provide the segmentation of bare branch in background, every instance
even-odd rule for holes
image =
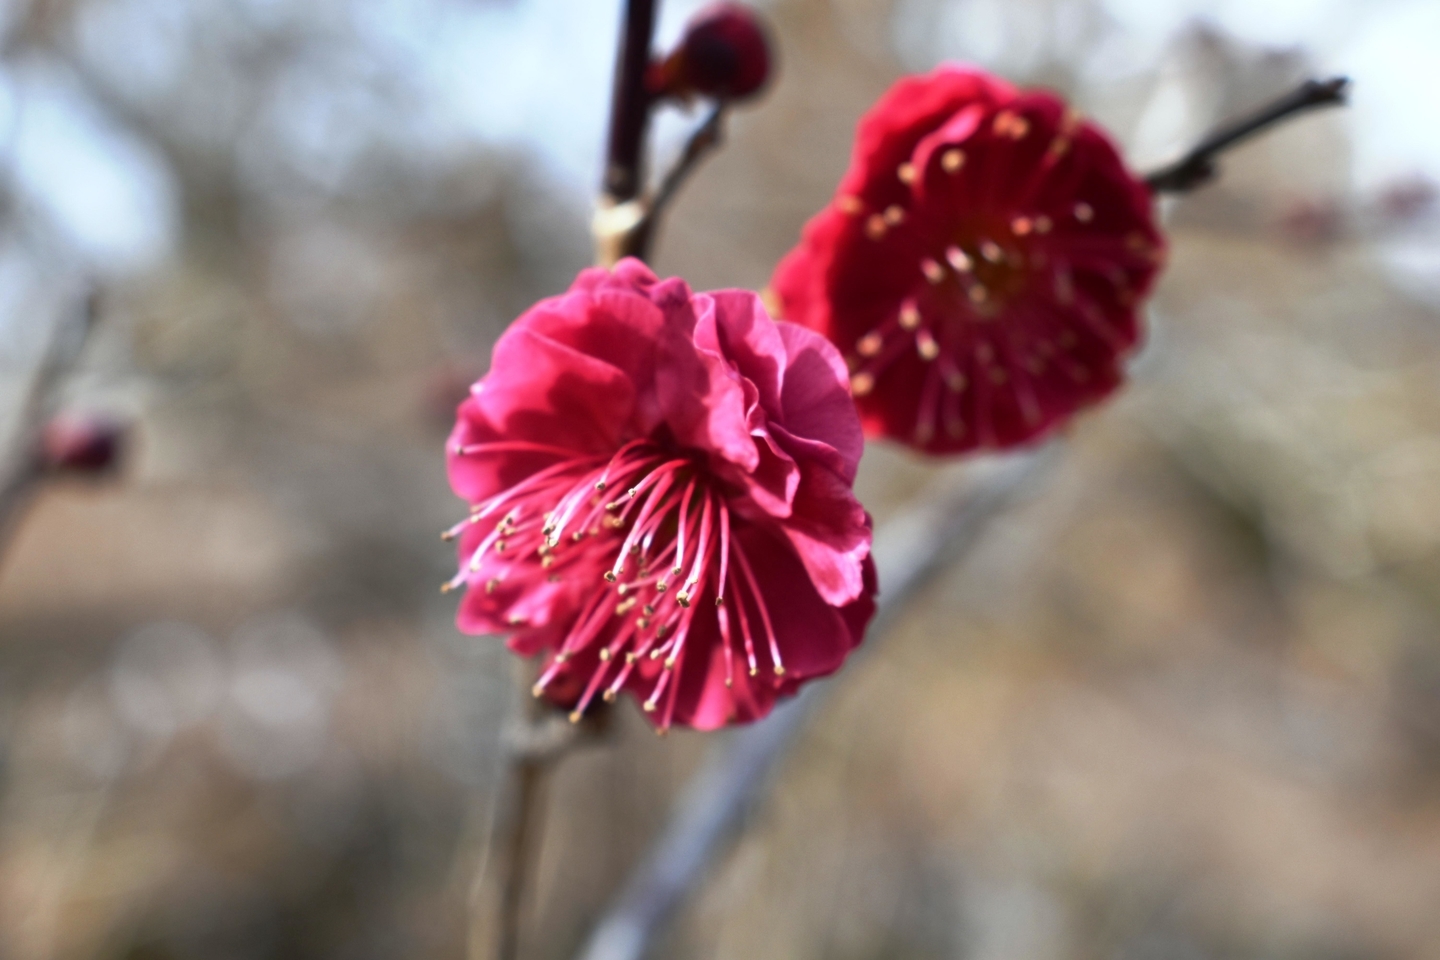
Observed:
[[[1217,171],[1216,160],[1219,154],[1236,144],[1294,115],[1314,108],[1345,105],[1349,81],[1347,77],[1339,76],[1322,81],[1313,79],[1307,80],[1295,90],[1245,116],[1230,122],[1206,137],[1179,160],[1147,176],[1146,182],[1152,191],[1158,193],[1181,193],[1190,191],[1213,179]]]
[[[768,719],[734,733],[714,748],[709,760],[688,784],[668,824],[580,955],[581,960],[641,960],[674,912],[701,883],[763,793],[772,770],[831,686],[813,682],[792,700],[776,708]],[[1055,444],[1012,459],[979,486],[948,472],[928,494],[876,531],[873,552],[880,581],[885,585],[870,633],[874,643],[937,572],[965,556],[981,539],[988,527],[1055,460],[1058,450]]]

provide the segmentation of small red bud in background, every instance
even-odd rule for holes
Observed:
[[[37,454],[38,466],[46,472],[96,476],[112,473],[117,469],[125,444],[127,429],[118,420],[104,415],[60,414],[51,418],[43,427],[40,434]]]
[[[721,0],[702,9],[688,22],[679,45],[664,59],[651,64],[646,84],[654,96],[687,100],[695,95],[734,101],[750,98],[763,88],[770,74],[771,60],[768,30],[757,12],[743,4]]]
[[[1378,207],[1383,216],[1396,220],[1408,220],[1428,211],[1436,205],[1438,191],[1435,183],[1421,175],[1415,175],[1393,182],[1379,192]]]
[[[1325,197],[1297,198],[1289,202],[1282,210],[1279,217],[1280,231],[1285,238],[1297,244],[1308,245],[1328,243],[1338,240],[1345,231],[1345,213],[1336,199]]]

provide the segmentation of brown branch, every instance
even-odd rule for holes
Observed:
[[[507,867],[506,877],[501,893],[496,955],[499,960],[514,960],[519,954],[522,908],[538,838],[531,835],[538,833],[542,825],[540,816],[549,764],[547,759],[523,757],[513,760],[510,770],[513,809],[502,856]]]
[[[645,87],[645,74],[649,63],[657,0],[628,0],[621,34],[613,94],[603,192],[614,203],[622,203],[638,196],[643,186],[645,134],[647,130],[652,99]]]
[[[657,0],[627,0],[618,51],[602,192],[592,226],[598,265],[610,266],[626,256],[644,256],[638,244],[644,211],[643,192],[646,136],[654,100],[645,85],[645,76],[649,63]]]
[[[493,956],[499,960],[514,960],[519,956],[526,898],[539,848],[547,781],[556,763],[571,750],[600,740],[608,729],[609,705],[599,704],[574,723],[546,702],[531,696],[530,687],[534,679],[529,662],[517,661],[516,667],[521,699],[502,739],[508,758],[505,794],[499,799],[505,814],[495,835],[500,837],[500,884]],[[483,924],[480,906],[472,897],[472,935],[470,939],[472,958],[492,956],[486,952],[488,938],[474,925]],[[475,889],[480,890],[484,878],[477,875]]]
[[[1147,176],[1144,180],[1154,193],[1186,193],[1211,180],[1217,172],[1216,160],[1219,154],[1240,142],[1294,115],[1315,108],[1344,105],[1346,92],[1350,82],[1347,77],[1339,76],[1324,81],[1309,79],[1291,92],[1245,116],[1229,122],[1206,137],[1179,160]]]
[[[644,254],[635,247],[641,218],[646,138],[653,98],[645,87],[658,0],[627,0],[620,33],[601,197],[593,225],[598,263],[608,267],[625,256]],[[496,956],[501,960],[514,960],[518,956],[524,901],[542,822],[545,781],[553,764],[577,742],[576,730],[596,730],[603,722],[603,711],[594,711],[576,726],[564,723],[541,701],[529,697],[529,678],[522,675],[524,701],[516,721],[506,733],[510,756],[507,822],[503,826],[504,842]],[[472,938],[472,949],[481,949],[482,938]]]

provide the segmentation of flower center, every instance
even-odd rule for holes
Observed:
[[[592,672],[571,718],[577,721],[597,693],[612,701],[637,671],[655,681],[643,706],[648,713],[666,702],[661,728],[668,727],[678,685],[675,681],[699,618],[713,618],[724,646],[727,687],[733,684],[733,653],[742,652],[751,676],[758,674],[757,639],[769,655],[775,676],[785,673],[771,622],[748,558],[735,534],[728,497],[698,456],[650,439],[629,442],[610,458],[569,458],[553,465],[474,507],[469,518],[446,534],[451,537],[500,515],[447,588],[469,581],[503,601],[547,584],[574,583],[584,588],[582,603],[553,659],[533,689],[538,697],[560,674],[586,663]],[[511,442],[460,447],[460,455],[548,451],[555,448]],[[523,615],[507,618],[516,627],[526,626]]]

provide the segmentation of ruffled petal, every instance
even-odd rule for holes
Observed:
[[[804,445],[806,455],[820,457],[849,484],[853,483],[864,446],[863,435],[854,414],[848,373],[844,360],[832,344],[812,331],[791,323],[780,323],[774,325],[784,345],[786,360],[780,406],[784,435]],[[791,456],[802,457],[798,450],[791,450]]]

